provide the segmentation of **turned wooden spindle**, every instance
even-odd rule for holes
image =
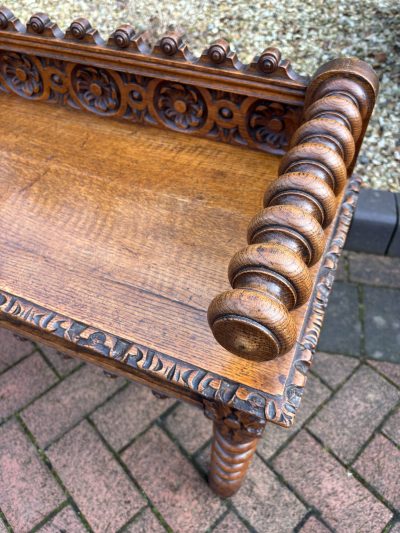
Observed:
[[[224,428],[215,423],[211,453],[211,463],[209,477],[210,487],[223,498],[229,497],[236,493],[242,483],[257,447],[258,440],[250,436],[243,436],[239,439],[234,439]]]
[[[370,97],[372,83],[357,60],[339,60],[320,69],[308,88],[302,124],[293,135],[290,149],[282,159],[277,180],[264,195],[264,210],[254,217],[249,226],[247,247],[235,254],[229,266],[229,279],[232,289],[216,296],[209,306],[208,319],[213,334],[217,341],[230,352],[249,359],[258,360],[273,359],[287,352],[294,344],[297,333],[291,311],[306,302],[310,296],[312,285],[309,268],[319,260],[325,247],[324,229],[330,224],[336,212],[337,200],[352,168],[373,103]]]

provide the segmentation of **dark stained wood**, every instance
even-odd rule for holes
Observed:
[[[231,496],[240,486],[267,420],[288,427],[293,423],[319,333],[335,270],[356,203],[359,180],[351,174],[376,97],[378,80],[370,67],[356,60],[339,59],[320,68],[310,82],[294,73],[276,48],[268,48],[249,65],[243,65],[225,40],[218,40],[195,59],[180,34],[169,32],[151,50],[145,34],[137,34],[130,25],[121,25],[106,42],[85,18],[75,20],[64,35],[45,13],[33,14],[25,28],[9,10],[0,7],[0,325],[102,367],[108,375],[123,375],[151,387],[159,396],[172,395],[200,406],[214,422],[210,484],[221,497]],[[226,269],[231,256],[228,275],[232,290],[227,290]],[[254,217],[255,209],[263,200],[264,210]],[[298,127],[302,107],[304,123]]]

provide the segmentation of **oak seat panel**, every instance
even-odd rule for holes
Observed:
[[[213,296],[228,285],[226,272],[229,259],[237,249],[245,246],[246,227],[257,206],[261,206],[264,190],[277,176],[279,157],[188,136],[87,116],[75,111],[23,100],[3,94],[0,99],[0,115],[2,172],[0,178],[1,229],[0,234],[0,288],[95,327],[137,342],[250,386],[273,392],[281,390],[290,365],[290,356],[271,363],[251,363],[227,352],[215,342],[207,324],[206,310]]]

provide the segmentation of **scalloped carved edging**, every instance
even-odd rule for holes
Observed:
[[[316,349],[330,293],[332,289],[338,263],[355,210],[361,185],[361,180],[357,175],[353,175],[348,184],[341,207],[339,218],[327,251],[324,256],[323,262],[318,273],[318,281],[310,301],[312,302],[300,335],[301,340],[297,343],[296,352],[288,379],[283,400],[281,405],[282,411],[281,417],[287,421],[285,425],[289,426],[293,424],[296,411],[300,403],[306,381],[306,375],[311,365],[313,355]]]
[[[282,396],[273,396],[232,381],[223,377],[131,341],[94,328],[19,297],[0,290],[0,320],[23,324],[33,330],[41,331],[45,335],[59,337],[71,347],[117,361],[146,376],[148,380],[166,381],[179,388],[183,394],[194,394],[204,406],[207,415],[219,422],[226,419],[231,428],[247,432],[248,436],[256,437],[260,435],[267,421],[286,427],[292,426],[295,413],[299,405],[306,379],[306,374],[316,347],[337,264],[354,211],[361,181],[354,176],[349,182],[330,242],[325,253],[323,263],[319,271],[308,314],[296,350],[292,366]],[[216,402],[220,407],[211,407]]]
[[[151,48],[147,32],[137,33],[130,24],[122,24],[105,40],[86,18],[81,17],[73,21],[64,34],[56,23],[52,22],[47,13],[36,13],[31,16],[26,27],[20,21],[6,6],[0,6],[0,31],[19,34],[31,37],[32,43],[39,42],[38,37],[45,37],[52,40],[57,40],[59,46],[70,41],[88,44],[111,51],[122,51],[129,52],[133,60],[137,56],[149,56],[152,60],[158,59],[165,63],[173,61],[183,62],[191,70],[207,66],[214,69],[222,75],[239,74],[246,75],[248,79],[256,78],[285,81],[292,89],[296,88],[301,92],[305,90],[309,78],[298,74],[293,69],[288,60],[282,60],[280,51],[274,47],[268,47],[260,55],[256,55],[250,64],[242,63],[227,41],[219,39],[204,50],[200,57],[195,56],[190,50],[182,34],[175,31],[169,32],[160,39],[155,45]]]

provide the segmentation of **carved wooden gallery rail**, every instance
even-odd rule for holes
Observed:
[[[250,222],[247,247],[234,255],[229,266],[229,280],[233,289],[219,295],[211,302],[208,313],[210,327],[217,341],[235,355],[258,362],[288,355],[289,364],[281,394],[258,389],[195,365],[79,321],[0,289],[0,321],[4,326],[32,337],[42,339],[85,359],[200,405],[214,422],[210,484],[222,496],[231,496],[239,487],[267,421],[287,427],[291,425],[301,397],[312,355],[315,350],[337,263],[355,207],[360,180],[351,176],[376,98],[378,84],[376,76],[368,65],[355,59],[339,59],[324,65],[310,80],[295,73],[276,48],[268,48],[249,65],[242,64],[224,40],[216,41],[198,59],[191,54],[181,36],[175,33],[167,34],[151,50],[145,33],[138,34],[128,25],[121,26],[105,42],[86,19],[76,19],[64,34],[45,14],[33,14],[26,27],[6,8],[0,8],[0,90],[32,100],[54,102],[101,116],[155,126],[276,154],[282,155],[278,178],[264,194],[264,210]],[[292,311],[301,306],[304,312],[301,324],[294,322]]]
[[[6,7],[0,10],[0,88],[27,98],[58,103],[102,115],[170,129],[282,155],[287,148],[289,140],[299,123],[308,78],[295,74],[288,61],[281,61],[280,51],[275,48],[268,48],[249,65],[242,64],[225,41],[219,40],[211,46],[198,58],[194,57],[179,34],[171,33],[162,38],[152,50],[148,44],[146,33],[136,34],[132,27],[124,25],[117,29],[106,43],[86,19],[81,18],[73,22],[65,34],[44,13],[32,16],[26,27]]]

